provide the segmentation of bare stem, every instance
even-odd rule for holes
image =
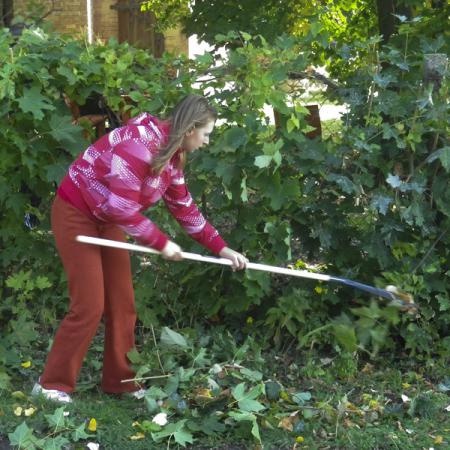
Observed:
[[[134,382],[152,379],[156,379],[167,378],[173,375],[171,374],[166,374],[164,375],[144,377],[143,377],[128,379],[121,380],[121,383]]]
[[[164,375],[165,373],[165,371],[160,358],[160,355],[157,343],[155,334],[153,325],[151,325],[152,336],[156,350],[157,358],[161,369],[163,373]]]

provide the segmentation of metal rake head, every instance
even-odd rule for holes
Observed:
[[[400,290],[400,289],[393,285],[389,285],[384,289],[390,293],[392,297],[389,305],[394,306],[398,308],[402,311],[410,313],[414,313],[418,310],[418,306],[415,302],[411,294],[405,292]]]

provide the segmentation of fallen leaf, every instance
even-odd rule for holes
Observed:
[[[320,361],[322,365],[328,365],[332,363],[333,359],[334,358],[326,357],[325,358],[321,358]]]
[[[373,399],[369,401],[369,406],[371,409],[375,409],[378,410],[380,406],[378,401],[374,399]]]
[[[291,432],[293,431],[293,427],[292,420],[290,417],[283,417],[278,424],[278,428],[281,428],[287,431]]]
[[[204,388],[200,388],[196,390],[196,395],[204,397],[208,397],[210,398],[212,397],[212,393],[210,389]]]
[[[16,407],[14,410],[14,414],[17,416],[21,416],[22,412],[23,412],[23,408],[19,406],[20,407]]]
[[[194,397],[193,399],[198,405],[203,406],[216,402],[220,401],[225,398],[229,396],[230,392],[228,388],[222,391],[217,395],[214,396],[211,389],[203,388],[199,388],[193,391]]]
[[[21,362],[21,366],[24,368],[28,368],[31,367],[31,361],[26,361],[22,363]]]
[[[349,402],[346,402],[345,406],[348,410],[353,411],[358,411],[358,407],[356,407],[353,403]]]
[[[11,395],[12,397],[18,399],[25,399],[28,397],[21,391],[15,391],[11,393]]]
[[[152,422],[155,423],[160,426],[165,426],[168,422],[166,413],[158,413],[153,417]]]
[[[356,424],[349,419],[347,418],[345,418],[343,423],[346,428],[353,428],[357,426]]]
[[[438,435],[434,440],[434,444],[438,444],[438,445],[443,443],[443,437],[440,435]]]
[[[97,428],[97,422],[95,418],[91,418],[88,425],[88,430],[92,432],[96,432]]]
[[[145,434],[141,432],[139,432],[134,435],[129,437],[129,439],[134,441],[136,440],[140,440],[145,438]]]
[[[98,450],[100,449],[100,445],[97,443],[90,442],[87,444],[87,448],[90,450]]]
[[[24,412],[25,416],[28,417],[32,415],[36,412],[36,408],[32,407],[25,409]]]

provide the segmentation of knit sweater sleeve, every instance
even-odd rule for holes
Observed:
[[[101,200],[95,202],[95,207],[92,211],[97,218],[107,222],[114,223],[139,242],[159,250],[163,249],[168,240],[167,236],[149,219],[140,212],[144,209],[140,202],[140,198],[143,181],[148,172],[148,167],[150,156],[149,152],[144,144],[125,140],[114,146],[114,152],[106,155],[109,161],[104,161],[104,165],[107,169],[102,178],[102,184],[106,193]],[[103,161],[99,161],[100,170]]]
[[[227,244],[221,237],[218,232],[203,216],[194,202],[187,188],[183,173],[177,169],[172,177],[172,181],[168,188],[162,196],[170,212],[186,232],[194,239],[213,253],[218,254]]]

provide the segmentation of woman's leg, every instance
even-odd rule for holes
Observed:
[[[84,358],[92,339],[95,334],[104,311],[104,296],[102,251],[100,247],[80,243],[74,240],[79,233],[91,236],[99,236],[98,225],[93,222],[82,213],[58,197],[56,197],[52,209],[52,227],[57,248],[67,276],[70,298],[69,311],[62,322],[56,334],[52,348],[48,356],[45,368],[39,383],[46,389],[55,389],[70,393],[74,390],[77,378]]]
[[[102,388],[105,392],[112,393],[135,391],[137,388],[134,383],[121,383],[121,380],[133,378],[135,374],[131,369],[127,354],[135,345],[135,329],[136,315],[134,303],[134,294],[132,282],[130,259],[128,251],[112,248],[102,247],[102,259],[105,295],[105,307],[104,311],[105,335]],[[125,235],[117,226],[107,225],[101,228],[101,237],[108,239],[125,242]]]

